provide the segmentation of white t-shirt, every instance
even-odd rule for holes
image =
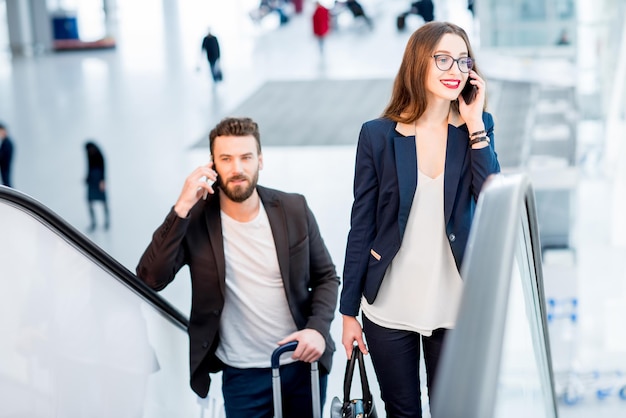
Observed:
[[[414,331],[429,337],[433,330],[440,328],[453,328],[463,292],[463,283],[456,266],[446,234],[444,218],[444,173],[433,179],[418,171],[418,182],[401,247],[388,268],[375,301],[370,305],[363,297],[362,302],[362,310],[371,321],[386,328]]]
[[[227,365],[238,368],[271,368],[270,360],[273,350],[278,347],[277,342],[298,329],[289,309],[269,220],[261,203],[258,217],[248,222],[238,222],[221,211],[222,229],[226,267],[226,286],[225,303],[220,322],[220,341],[216,351],[216,356]],[[281,356],[281,365],[294,361],[288,356]]]

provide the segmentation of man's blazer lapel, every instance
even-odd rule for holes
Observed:
[[[278,261],[285,288],[289,289],[288,285],[290,271],[289,270],[290,261],[289,252],[289,238],[286,225],[285,213],[279,200],[265,189],[262,187],[256,187],[268,217],[275,244]]]
[[[211,201],[207,203],[205,211],[205,219],[207,227],[209,239],[209,245],[213,252],[216,263],[218,278],[219,276],[220,289],[223,295],[225,294],[225,260],[223,240],[219,201],[219,197],[217,194],[212,197]]]

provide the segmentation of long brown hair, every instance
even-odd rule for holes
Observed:
[[[410,123],[418,119],[424,112],[427,106],[426,76],[432,63],[432,54],[443,36],[447,34],[453,34],[462,37],[467,47],[469,57],[475,58],[466,32],[460,27],[452,23],[432,21],[423,25],[412,34],[407,44],[400,67],[395,79],[391,98],[382,116],[401,123]],[[458,101],[453,101],[451,105],[458,113]],[[472,69],[482,76],[475,63]]]

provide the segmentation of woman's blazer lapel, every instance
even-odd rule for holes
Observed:
[[[394,148],[399,194],[399,201],[398,220],[401,240],[404,233],[417,185],[417,159],[415,137],[395,136],[394,141]],[[462,167],[467,153],[468,141],[463,131],[452,125],[448,125],[448,132],[444,178],[444,207],[445,223],[447,224],[450,219],[459,182],[461,177]]]
[[[398,184],[399,194],[398,224],[400,231],[400,239],[402,240],[417,185],[417,159],[415,137],[396,136],[394,139],[394,146],[396,166],[396,172]]]
[[[467,153],[469,144],[467,136],[463,131],[452,125],[448,125],[448,135],[445,166],[444,173],[444,217],[445,225],[447,225],[451,216],[458,187],[461,177],[463,166]]]

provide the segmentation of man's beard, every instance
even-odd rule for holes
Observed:
[[[221,180],[221,178],[218,178],[219,187],[229,199],[235,202],[239,203],[243,202],[249,198],[253,193],[256,187],[258,180],[259,172],[258,174],[258,170],[251,179],[244,175],[232,177],[224,184]],[[248,186],[239,186],[229,187],[229,183],[234,180],[248,180]]]

